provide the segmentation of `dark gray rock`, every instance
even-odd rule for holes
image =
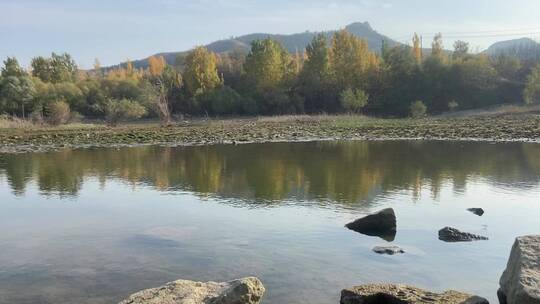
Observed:
[[[405,251],[401,248],[397,246],[377,246],[373,248],[373,251],[379,254],[385,254],[392,255],[405,253]]]
[[[393,284],[368,284],[342,290],[340,304],[490,304],[486,299],[457,291],[448,291],[438,294],[414,287],[405,285]]]
[[[388,208],[378,212],[356,220],[352,222],[347,224],[346,227],[354,231],[367,235],[372,236],[376,236],[380,237],[385,240],[389,241],[393,241],[395,239],[396,231],[396,217],[393,208]]]
[[[501,304],[540,304],[540,235],[532,235],[528,236],[518,237],[513,245],[506,269],[500,279],[500,288],[498,292],[498,296]]]
[[[470,212],[476,215],[481,216],[485,213],[483,209],[481,208],[468,208],[470,209],[466,209]]]
[[[439,239],[446,242],[467,242],[481,240],[488,240],[488,238],[483,236],[473,234],[465,232],[462,232],[457,229],[449,227],[445,227],[439,231]]]

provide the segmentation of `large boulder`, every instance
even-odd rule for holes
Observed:
[[[405,285],[395,284],[368,284],[342,290],[340,304],[429,304],[490,304],[487,300],[483,298],[460,292],[454,291],[448,291],[438,294],[414,287]]]
[[[382,238],[388,241],[392,241],[395,239],[396,231],[396,218],[394,210],[392,208],[388,208],[378,212],[356,220],[350,223],[346,224],[346,227],[352,230],[366,235],[373,236],[377,236]]]
[[[540,304],[540,235],[518,237],[513,245],[507,266],[500,280],[500,288],[498,293],[500,302],[510,304]]]
[[[265,289],[260,280],[254,277],[250,277],[223,283],[209,282],[204,283],[185,280],[180,280],[168,283],[164,286],[140,291],[123,300],[120,304],[258,304],[262,299]]]
[[[449,227],[446,227],[438,231],[439,237],[439,239],[446,242],[468,242],[480,240],[488,240],[488,238],[483,236],[473,234],[465,232],[460,231],[457,229]]]

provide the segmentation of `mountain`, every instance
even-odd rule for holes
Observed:
[[[213,42],[205,46],[210,50],[216,53],[226,53],[235,50],[243,51],[247,53],[250,49],[251,42],[258,39],[263,39],[270,38],[278,41],[291,53],[298,51],[302,52],[306,47],[319,32],[307,32],[287,35],[279,34],[256,33]],[[367,41],[371,50],[378,52],[381,50],[383,40],[387,42],[390,47],[400,44],[399,43],[379,33],[373,29],[368,22],[357,22],[346,26],[344,29],[354,35]],[[154,56],[163,56],[168,64],[174,64],[179,56],[185,55],[187,51],[171,52],[154,54]],[[148,65],[148,58],[132,61],[135,68],[146,68]],[[321,32],[329,39],[337,30]]]
[[[523,60],[534,59],[540,59],[540,44],[532,39],[528,38],[519,38],[521,39],[516,39],[497,42],[492,45],[484,52],[490,56],[508,55],[517,57]]]

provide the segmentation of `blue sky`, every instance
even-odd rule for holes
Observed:
[[[474,49],[483,49],[495,41],[526,36],[536,39],[540,38],[540,0],[378,0],[275,0],[269,1],[247,0],[0,0],[0,58],[15,56],[26,66],[33,56],[49,54],[53,52],[69,52],[83,68],[91,67],[95,58],[99,58],[103,65],[115,64],[128,58],[135,59],[143,58],[156,52],[184,50],[219,39],[255,32],[288,33],[337,29],[355,21],[367,21],[378,31],[399,41],[408,41],[413,32],[423,33],[426,38],[439,31],[446,35],[445,46],[450,48],[454,40],[460,38],[470,42]]]

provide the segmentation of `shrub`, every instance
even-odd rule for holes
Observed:
[[[356,113],[360,112],[362,108],[364,108],[368,104],[369,95],[362,90],[358,89],[352,90],[354,89],[347,89],[340,94],[340,98],[341,104],[344,109],[349,112]]]
[[[524,101],[528,105],[539,102],[540,100],[540,64],[533,68],[531,72],[528,76],[526,86],[523,93]]]
[[[453,100],[448,103],[448,107],[451,112],[455,111],[455,109],[460,105],[454,100]]]
[[[69,122],[71,115],[69,106],[66,102],[62,101],[56,101],[48,104],[45,109],[46,113],[47,120],[50,124],[55,125],[65,124],[65,123]]]
[[[112,126],[116,126],[118,122],[127,120],[136,119],[140,118],[147,113],[145,107],[134,101],[127,99],[123,99],[119,100],[110,100],[107,104],[105,108],[105,113],[108,124]]]
[[[426,115],[427,108],[423,102],[419,100],[414,102],[410,105],[410,111],[411,117],[416,118],[420,118]]]
[[[241,107],[243,102],[243,97],[240,95],[233,89],[227,86],[223,86],[223,87],[216,89],[204,97],[206,103],[207,103],[211,113],[220,115],[227,114],[237,114],[241,111]]]

